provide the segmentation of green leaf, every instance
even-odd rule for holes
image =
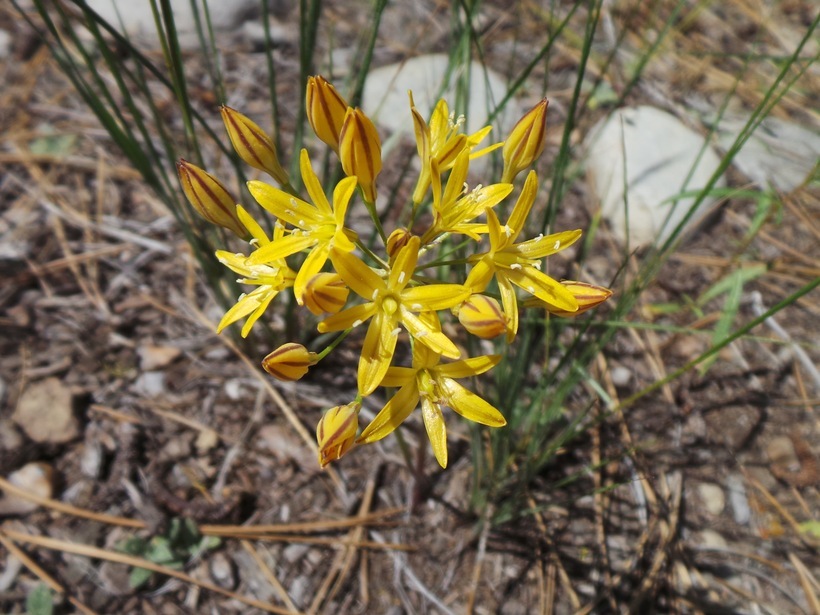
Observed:
[[[52,591],[43,583],[39,583],[28,595],[26,601],[26,612],[30,615],[52,615],[54,609],[53,596]]]
[[[77,136],[73,134],[53,134],[40,137],[35,139],[30,143],[29,148],[32,154],[39,155],[50,155],[59,158],[67,156],[72,153],[77,140]]]
[[[743,267],[735,270],[724,277],[716,283],[700,296],[697,301],[697,305],[702,306],[722,294],[732,291],[738,282],[742,285],[763,275],[767,272],[767,267],[762,264],[749,267]]]
[[[153,572],[144,568],[133,568],[129,576],[129,586],[133,589],[137,589],[146,583],[152,576]]]
[[[815,520],[811,520],[802,523],[798,526],[802,534],[808,534],[815,538],[820,539],[820,521]]]

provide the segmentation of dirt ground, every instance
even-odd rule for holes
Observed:
[[[42,580],[64,588],[55,612],[132,613],[252,613],[268,605],[304,613],[820,613],[819,385],[784,335],[797,342],[811,365],[820,357],[818,290],[773,317],[780,329],[763,326],[723,350],[706,374],[694,370],[597,423],[559,455],[533,488],[532,503],[540,512],[491,528],[469,511],[470,454],[458,444],[446,472],[427,456],[428,485],[415,484],[393,439],[357,452],[322,472],[308,443],[322,410],[355,397],[354,350],[342,351],[334,367],[295,385],[275,382],[258,368],[258,358],[279,343],[260,333],[248,347],[213,332],[221,313],[171,215],[123,158],[51,56],[10,7],[0,8],[0,27],[13,33],[11,54],[0,62],[0,281],[0,477],[15,481],[52,499],[39,506],[14,497],[5,479],[0,509],[0,613],[20,613]],[[704,352],[722,304],[717,300],[693,310],[662,311],[658,306],[685,305],[737,266],[765,265],[766,272],[744,287],[738,326],[820,275],[820,196],[816,180],[780,197],[782,206],[751,240],[746,234],[758,212],[752,199],[730,198],[670,259],[628,320],[662,327],[622,329],[594,367],[613,399],[626,399]],[[759,53],[789,54],[812,20],[811,3],[783,2],[772,20],[765,20],[757,3],[734,1],[700,13],[663,47],[627,101],[681,111],[693,102],[717,105],[728,90],[740,60],[692,51],[741,54],[754,40]],[[448,4],[430,1],[421,8],[389,7],[373,59],[377,66],[412,55],[448,49]],[[541,45],[536,6],[524,2],[515,14],[496,1],[481,9],[488,64],[502,72]],[[265,113],[265,57],[240,34],[223,34],[227,84],[248,115]],[[550,141],[542,163],[547,170],[558,148],[580,52],[566,38],[552,52],[550,75],[536,68],[531,83],[550,82]],[[108,561],[103,552],[147,554],[142,538],[171,535],[166,563],[180,562],[183,579],[155,574],[137,590],[129,585],[130,565]],[[624,50],[643,49],[662,25],[668,2],[640,11],[638,3],[616,3],[603,17],[625,31]],[[816,128],[820,76],[815,65],[774,114]],[[327,1],[322,29],[334,28],[333,46],[348,50],[367,20],[356,2]],[[561,208],[558,226],[589,228],[595,204],[582,175]],[[281,101],[297,101],[298,55],[293,39],[276,47]],[[607,280],[622,257],[604,228],[589,266]],[[742,83],[733,104],[753,109],[769,76],[762,70]],[[617,92],[630,57],[619,57],[605,75]],[[607,110],[584,114],[575,141]],[[296,27],[296,10],[276,13],[283,30]],[[192,518],[205,537],[186,535],[178,520]],[[220,116],[204,88],[194,103]],[[749,180],[732,167],[728,185],[748,186]],[[454,438],[467,440],[465,427],[449,422]],[[422,435],[416,423],[407,430],[410,442]],[[630,255],[629,272],[643,258],[640,252]],[[523,95],[525,105],[538,98],[536,89]],[[283,103],[283,125],[295,116]],[[165,97],[162,108],[172,114],[174,100]]]

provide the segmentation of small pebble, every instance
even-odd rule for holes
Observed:
[[[705,508],[709,514],[716,516],[720,515],[723,511],[725,507],[725,496],[723,490],[720,486],[710,483],[700,483],[697,488],[698,494]]]

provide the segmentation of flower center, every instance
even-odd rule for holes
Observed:
[[[381,304],[381,308],[387,315],[391,315],[395,314],[399,307],[399,303],[396,298],[392,295],[388,295],[383,298]]]

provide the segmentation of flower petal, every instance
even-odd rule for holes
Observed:
[[[448,406],[463,417],[474,422],[493,427],[500,427],[506,425],[506,420],[500,412],[488,402],[474,393],[468,390],[455,381],[449,378],[443,378],[437,381]]]
[[[314,171],[313,171],[309,155],[306,149],[302,149],[300,155],[300,171],[306,189],[313,203],[322,216],[327,217],[332,216],[332,210],[324,191],[323,187]]]
[[[433,285],[420,286],[404,289],[401,294],[403,306],[414,312],[429,311],[437,311],[450,308],[464,301],[472,294],[470,289],[465,286],[457,284],[431,284]]]
[[[380,440],[395,430],[403,421],[407,419],[416,407],[419,400],[419,392],[414,380],[401,388],[385,405],[371,422],[363,431],[357,441],[361,443],[370,443]]]
[[[320,272],[322,268],[328,260],[329,248],[328,243],[323,243],[316,246],[308,255],[302,265],[297,275],[294,285],[294,290],[295,296],[299,305],[304,305],[303,297],[307,283],[312,277]]]
[[[547,303],[567,312],[575,312],[578,308],[577,300],[565,287],[555,280],[531,266],[524,266],[519,269],[506,270],[505,273],[509,280],[518,286]]]
[[[420,238],[416,236],[412,236],[406,245],[400,249],[392,265],[387,286],[394,291],[401,291],[410,281],[415,271],[420,243]]]
[[[582,231],[578,229],[571,231],[565,231],[530,240],[520,243],[515,246],[515,250],[523,257],[529,259],[539,259],[558,252],[570,246],[581,237]]]
[[[328,317],[323,321],[319,323],[317,329],[321,333],[338,331],[357,326],[361,324],[371,317],[376,311],[375,303],[370,302],[354,306]]]
[[[271,263],[297,253],[317,243],[317,239],[309,235],[291,235],[278,239],[258,248],[248,257],[247,262],[250,265],[255,265]]]
[[[442,364],[433,369],[442,376],[450,378],[464,378],[481,374],[487,372],[499,363],[501,359],[501,355],[486,355],[457,361],[452,363]]]
[[[358,369],[358,387],[360,395],[367,396],[377,388],[386,374],[393,357],[398,338],[394,320],[383,312],[377,311],[370,323],[363,344]]]
[[[515,290],[506,275],[498,274],[497,280],[503,308],[508,321],[507,328],[507,335],[506,337],[507,343],[511,343],[517,333],[519,320],[517,300]]]
[[[374,290],[385,291],[387,287],[383,279],[360,259],[353,254],[334,249],[330,253],[330,257],[337,272],[352,290],[368,301],[373,301]]]
[[[264,208],[280,219],[300,228],[309,228],[322,222],[318,209],[310,204],[264,182],[254,180],[247,183],[248,190],[256,201]]]
[[[460,357],[460,352],[453,342],[448,339],[442,332],[433,330],[415,315],[402,306],[400,319],[402,323],[408,331],[415,339],[434,351],[447,357],[456,359]]]
[[[537,193],[538,185],[537,173],[531,170],[527,177],[521,192],[511,214],[507,224],[512,230],[511,243],[516,238],[523,228],[528,217],[535,199]]]
[[[414,379],[417,371],[416,369],[405,367],[391,366],[388,370],[386,375],[380,384],[383,387],[402,387]]]
[[[357,180],[351,176],[340,181],[334,190],[333,199],[333,213],[337,227],[343,227],[348,206],[351,198],[357,186]]]
[[[446,468],[448,460],[447,450],[446,427],[440,407],[434,403],[427,397],[423,397],[421,401],[422,411],[422,415],[427,434],[434,452],[435,457],[442,468]]]

